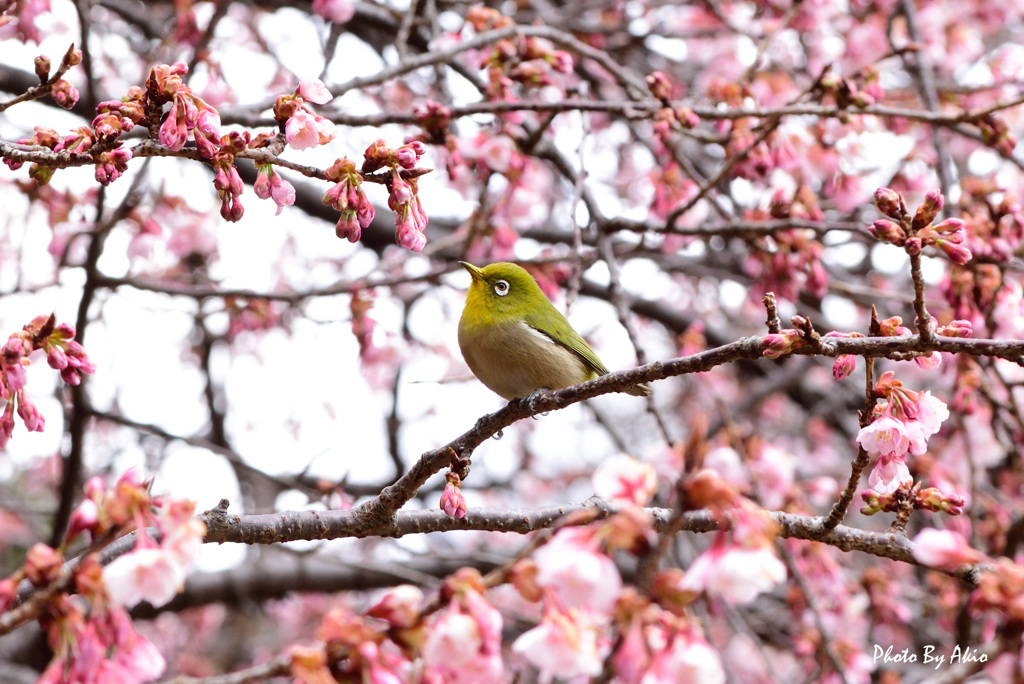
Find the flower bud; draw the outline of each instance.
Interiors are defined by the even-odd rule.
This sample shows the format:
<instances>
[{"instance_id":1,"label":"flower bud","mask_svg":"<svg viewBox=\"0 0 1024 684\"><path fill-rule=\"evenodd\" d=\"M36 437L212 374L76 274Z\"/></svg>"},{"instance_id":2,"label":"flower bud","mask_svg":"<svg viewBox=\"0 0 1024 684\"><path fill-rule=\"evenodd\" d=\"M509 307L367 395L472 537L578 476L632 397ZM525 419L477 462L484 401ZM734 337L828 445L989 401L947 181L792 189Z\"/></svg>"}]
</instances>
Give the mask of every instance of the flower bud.
<instances>
[{"instance_id":1,"label":"flower bud","mask_svg":"<svg viewBox=\"0 0 1024 684\"><path fill-rule=\"evenodd\" d=\"M656 71L646 76L645 81L654 97L664 101L670 99L672 89L668 78L662 71Z\"/></svg>"},{"instance_id":2,"label":"flower bud","mask_svg":"<svg viewBox=\"0 0 1024 684\"><path fill-rule=\"evenodd\" d=\"M40 81L44 82L48 80L51 67L51 63L49 57L45 55L40 55L35 58L34 62L35 72Z\"/></svg>"},{"instance_id":3,"label":"flower bud","mask_svg":"<svg viewBox=\"0 0 1024 684\"><path fill-rule=\"evenodd\" d=\"M912 223L912 228L915 232L923 229L930 225L944 206L944 198L940 190L934 189L926 194L924 202L919 206L915 213Z\"/></svg>"},{"instance_id":4,"label":"flower bud","mask_svg":"<svg viewBox=\"0 0 1024 684\"><path fill-rule=\"evenodd\" d=\"M905 232L901 226L891 220L885 219L877 219L869 229L878 239L898 246L902 246L906 238Z\"/></svg>"},{"instance_id":5,"label":"flower bud","mask_svg":"<svg viewBox=\"0 0 1024 684\"><path fill-rule=\"evenodd\" d=\"M905 216L906 211L903 199L899 193L889 188L880 188L875 191L874 196L875 205L881 213L889 217L898 221Z\"/></svg>"}]
</instances>

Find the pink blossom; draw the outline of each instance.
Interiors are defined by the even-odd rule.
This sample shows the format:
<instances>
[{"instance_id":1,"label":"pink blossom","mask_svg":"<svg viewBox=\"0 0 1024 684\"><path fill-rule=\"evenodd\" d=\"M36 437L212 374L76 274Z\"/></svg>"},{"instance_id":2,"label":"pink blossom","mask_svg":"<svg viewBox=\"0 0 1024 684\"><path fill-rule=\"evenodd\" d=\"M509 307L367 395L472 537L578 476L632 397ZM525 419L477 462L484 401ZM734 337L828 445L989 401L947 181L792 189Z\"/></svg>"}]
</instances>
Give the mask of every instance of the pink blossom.
<instances>
[{"instance_id":1,"label":"pink blossom","mask_svg":"<svg viewBox=\"0 0 1024 684\"><path fill-rule=\"evenodd\" d=\"M856 440L868 453L880 453L886 455L893 454L901 457L909 450L909 439L906 432L906 428L903 422L889 415L883 415L859 430Z\"/></svg>"},{"instance_id":2,"label":"pink blossom","mask_svg":"<svg viewBox=\"0 0 1024 684\"><path fill-rule=\"evenodd\" d=\"M688 634L677 634L670 637L668 643L654 655L650 666L640 681L640 684L724 684L725 676L719 655L704 639Z\"/></svg>"},{"instance_id":3,"label":"pink blossom","mask_svg":"<svg viewBox=\"0 0 1024 684\"><path fill-rule=\"evenodd\" d=\"M925 528L913 540L914 546L912 552L915 559L925 565L935 567L954 567L966 564L974 564L984 559L984 555L970 547L966 540L958 533L948 530L941 530L933 528Z\"/></svg>"},{"instance_id":4,"label":"pink blossom","mask_svg":"<svg viewBox=\"0 0 1024 684\"><path fill-rule=\"evenodd\" d=\"M438 673L447 684L498 684L502 676L500 650L485 649L485 643L479 623L453 603L445 610L439 613L428 627L422 653L424 664Z\"/></svg>"},{"instance_id":5,"label":"pink blossom","mask_svg":"<svg viewBox=\"0 0 1024 684\"><path fill-rule=\"evenodd\" d=\"M346 23L352 19L355 13L355 8L353 4L347 0L313 0L312 7L314 13L334 23L341 24Z\"/></svg>"},{"instance_id":6,"label":"pink blossom","mask_svg":"<svg viewBox=\"0 0 1024 684\"><path fill-rule=\"evenodd\" d=\"M533 555L538 569L536 581L539 586L553 591L563 607L589 609L597 613L608 613L618 598L622 585L621 576L614 562L606 555L600 552L591 530L565 527Z\"/></svg>"},{"instance_id":7,"label":"pink blossom","mask_svg":"<svg viewBox=\"0 0 1024 684\"><path fill-rule=\"evenodd\" d=\"M130 553L118 557L104 568L103 575L108 594L115 604L127 607L132 607L144 600L156 607L163 606L171 600L183 586L186 575L184 568L163 549L154 547L137 549Z\"/></svg>"},{"instance_id":8,"label":"pink blossom","mask_svg":"<svg viewBox=\"0 0 1024 684\"><path fill-rule=\"evenodd\" d=\"M925 390L918 394L917 405L917 420L921 422L924 426L929 435L934 434L940 429L941 423L947 419L950 415L946 404L941 400L931 394L930 391Z\"/></svg>"},{"instance_id":9,"label":"pink blossom","mask_svg":"<svg viewBox=\"0 0 1024 684\"><path fill-rule=\"evenodd\" d=\"M515 143L512 139L505 135L498 135L486 138L480 146L474 150L474 156L495 172L504 174L508 172L511 167L514 156L518 154Z\"/></svg>"},{"instance_id":10,"label":"pink blossom","mask_svg":"<svg viewBox=\"0 0 1024 684\"><path fill-rule=\"evenodd\" d=\"M753 549L732 546L716 545L696 558L687 570L680 585L680 589L697 592L705 592L710 596L719 597L732 604L747 603L755 599L759 593L769 591L786 579L786 567L769 547Z\"/></svg>"},{"instance_id":11,"label":"pink blossom","mask_svg":"<svg viewBox=\"0 0 1024 684\"><path fill-rule=\"evenodd\" d=\"M299 108L287 121L285 125L286 140L295 150L301 150L316 147L319 143L318 128L315 116L303 108Z\"/></svg>"},{"instance_id":12,"label":"pink blossom","mask_svg":"<svg viewBox=\"0 0 1024 684\"><path fill-rule=\"evenodd\" d=\"M593 677L601 673L603 665L603 649L599 639L598 626L587 611L571 609L564 612L548 609L539 625L519 636L512 646L513 650L521 654L532 664L539 669L541 681L549 682L552 678L567 679L585 676Z\"/></svg>"},{"instance_id":13,"label":"pink blossom","mask_svg":"<svg viewBox=\"0 0 1024 684\"><path fill-rule=\"evenodd\" d=\"M367 611L367 615L384 620L396 627L403 628L412 627L418 622L424 599L423 592L414 585L400 585L388 591L381 600Z\"/></svg>"},{"instance_id":14,"label":"pink blossom","mask_svg":"<svg viewBox=\"0 0 1024 684\"><path fill-rule=\"evenodd\" d=\"M650 663L650 656L642 622L639 618L634 618L623 636L621 643L611 659L619 680L623 684L639 684L642 676Z\"/></svg>"},{"instance_id":15,"label":"pink blossom","mask_svg":"<svg viewBox=\"0 0 1024 684\"><path fill-rule=\"evenodd\" d=\"M280 174L274 173L271 183L271 197L278 207L276 215L280 214L285 206L290 206L294 204L296 197L294 186L289 182L283 179Z\"/></svg>"},{"instance_id":16,"label":"pink blossom","mask_svg":"<svg viewBox=\"0 0 1024 684\"><path fill-rule=\"evenodd\" d=\"M592 484L597 495L615 505L630 504L640 506L646 505L657 491L657 477L655 469L652 465L641 462L625 454L620 454L603 460L592 475Z\"/></svg>"},{"instance_id":17,"label":"pink blossom","mask_svg":"<svg viewBox=\"0 0 1024 684\"><path fill-rule=\"evenodd\" d=\"M868 477L869 486L879 494L891 494L901 487L912 485L912 478L903 457L892 454L881 454L877 460Z\"/></svg>"},{"instance_id":18,"label":"pink blossom","mask_svg":"<svg viewBox=\"0 0 1024 684\"><path fill-rule=\"evenodd\" d=\"M299 82L295 92L305 100L315 104L325 104L333 99L333 95L328 91L324 83L318 78L302 78Z\"/></svg>"},{"instance_id":19,"label":"pink blossom","mask_svg":"<svg viewBox=\"0 0 1024 684\"><path fill-rule=\"evenodd\" d=\"M941 365L942 357L938 351L933 351L932 353L926 356L917 356L914 360L918 366L924 369L929 370L937 368Z\"/></svg>"}]
</instances>

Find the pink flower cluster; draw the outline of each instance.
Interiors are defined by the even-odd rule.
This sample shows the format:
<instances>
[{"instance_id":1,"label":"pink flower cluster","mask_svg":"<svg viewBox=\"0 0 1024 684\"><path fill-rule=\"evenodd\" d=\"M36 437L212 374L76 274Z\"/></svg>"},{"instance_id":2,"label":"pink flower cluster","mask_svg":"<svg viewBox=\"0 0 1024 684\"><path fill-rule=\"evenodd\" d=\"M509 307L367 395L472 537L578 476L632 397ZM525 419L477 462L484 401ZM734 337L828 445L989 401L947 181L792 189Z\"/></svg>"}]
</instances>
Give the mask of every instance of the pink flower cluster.
<instances>
[{"instance_id":1,"label":"pink flower cluster","mask_svg":"<svg viewBox=\"0 0 1024 684\"><path fill-rule=\"evenodd\" d=\"M400 586L391 590L362 617L344 608L334 608L325 615L318 634L323 643L321 647L294 647L290 650L291 672L299 682L356 681L386 684L415 681L425 684L498 684L504 680L504 663L502 655L502 615L483 597L486 589L479 572L464 567L446 581L441 591L442 607L432 614L426 614L423 593L416 587ZM327 654L345 653L346 657L328 664ZM381 629L374 621L383 621L386 629Z\"/></svg>"},{"instance_id":2,"label":"pink flower cluster","mask_svg":"<svg viewBox=\"0 0 1024 684\"><path fill-rule=\"evenodd\" d=\"M375 210L362 188L363 175L356 170L355 164L346 157L342 157L334 162L326 171L327 178L335 183L322 197L323 204L330 206L341 212L336 228L337 236L354 243L360 239L362 230L370 225L375 215Z\"/></svg>"},{"instance_id":3,"label":"pink flower cluster","mask_svg":"<svg viewBox=\"0 0 1024 684\"><path fill-rule=\"evenodd\" d=\"M47 683L70 682L146 682L161 676L166 664L154 645L136 632L125 609L145 599L157 607L169 601L180 588L184 579L184 566L191 560L201 543L206 527L194 518L194 503L151 496L149 486L133 468L108 489L98 477L90 478L85 487L85 497L72 514L65 545L86 533L92 541L115 538L134 530L139 535L135 550L118 558L103 569L97 552L88 553L75 567L71 584L77 595L57 593L40 620L48 635L55 656L39 681ZM0 582L0 611L11 606L19 581L26 579L40 589L62 580L64 569L62 552L38 543L27 554L24 567ZM149 526L156 526L161 538L159 545L146 533Z\"/></svg>"},{"instance_id":4,"label":"pink flower cluster","mask_svg":"<svg viewBox=\"0 0 1024 684\"><path fill-rule=\"evenodd\" d=\"M942 192L936 189L927 192L924 201L911 216L905 205L902 195L889 188L880 188L874 193L876 208L890 218L877 220L869 229L879 240L902 247L911 255L918 255L925 246L937 246L954 264L963 265L972 259L972 253L964 244L966 237L965 223L961 219L948 218L938 223L932 223L945 204Z\"/></svg>"},{"instance_id":5,"label":"pink flower cluster","mask_svg":"<svg viewBox=\"0 0 1024 684\"><path fill-rule=\"evenodd\" d=\"M421 251L427 242L424 232L428 222L428 218L423 210L418 193L417 176L406 172L413 171L426 149L423 143L415 140L394 149L389 148L381 138L371 144L364 153L364 161L361 171L365 175L383 168L389 169L390 173L385 182L389 190L388 205L396 214L396 243L403 247L415 251Z\"/></svg>"},{"instance_id":6,"label":"pink flower cluster","mask_svg":"<svg viewBox=\"0 0 1024 684\"><path fill-rule=\"evenodd\" d=\"M883 374L874 388L875 394L885 399L875 407L872 422L860 429L856 439L864 450L877 458L868 478L870 488L861 493L866 505L865 514L891 509L899 491L913 498L915 507L957 514L961 512L964 501L958 494L944 495L932 487L921 491L919 487L915 487L906 462L906 454L921 455L927 451L927 439L939 431L942 423L949 415L946 404L926 391L916 391L905 388L891 370Z\"/></svg>"},{"instance_id":7,"label":"pink flower cluster","mask_svg":"<svg viewBox=\"0 0 1024 684\"><path fill-rule=\"evenodd\" d=\"M165 660L153 643L136 631L127 612L122 607L110 606L104 610L86 609L82 602L65 598L62 602L62 619L54 621L49 630L50 645L56 654L36 684L94 683L99 684L133 684L155 680L162 675L166 667Z\"/></svg>"},{"instance_id":8,"label":"pink flower cluster","mask_svg":"<svg viewBox=\"0 0 1024 684\"><path fill-rule=\"evenodd\" d=\"M162 105L168 102L172 103L159 129L158 139L160 143L173 151L182 150L191 131L199 151L204 158L212 158L217 150L217 142L220 136L220 117L217 111L192 92L191 88L185 85L181 77L189 70L184 62L176 62L171 65L159 65L151 70L146 83L146 92L152 104Z\"/></svg>"},{"instance_id":9,"label":"pink flower cluster","mask_svg":"<svg viewBox=\"0 0 1024 684\"><path fill-rule=\"evenodd\" d=\"M280 96L274 104L273 112L275 120L283 127L287 143L296 150L307 149L326 144L336 137L336 127L330 120L313 112L305 103L324 104L334 98L319 79L301 79L294 94Z\"/></svg>"},{"instance_id":10,"label":"pink flower cluster","mask_svg":"<svg viewBox=\"0 0 1024 684\"><path fill-rule=\"evenodd\" d=\"M259 164L257 168L257 178L254 184L255 195L262 199L272 199L278 207L276 215L279 215L285 206L293 205L295 201L295 189L293 185L281 177L274 169L272 164Z\"/></svg>"},{"instance_id":11,"label":"pink flower cluster","mask_svg":"<svg viewBox=\"0 0 1024 684\"><path fill-rule=\"evenodd\" d=\"M29 431L43 432L45 420L31 401L25 388L28 380L25 367L30 364L29 356L36 350L46 351L48 365L59 371L63 380L70 385L80 385L82 373L89 374L95 372L95 367L80 344L73 339L76 334L75 327L67 323L56 325L55 316L38 316L21 330L11 335L6 343L0 349L0 397L6 401L6 405L0 417L0 447L4 446L13 435L15 411Z\"/></svg>"}]
</instances>

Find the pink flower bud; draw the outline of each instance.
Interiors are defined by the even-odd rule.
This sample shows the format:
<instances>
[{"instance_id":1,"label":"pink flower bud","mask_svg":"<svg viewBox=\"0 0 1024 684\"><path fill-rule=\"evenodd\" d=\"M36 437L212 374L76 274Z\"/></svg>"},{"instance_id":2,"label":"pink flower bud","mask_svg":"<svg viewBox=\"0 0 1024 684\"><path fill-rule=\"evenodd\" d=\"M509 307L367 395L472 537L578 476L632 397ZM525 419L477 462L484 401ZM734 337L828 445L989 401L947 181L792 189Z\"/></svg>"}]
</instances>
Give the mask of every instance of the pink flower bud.
<instances>
[{"instance_id":1,"label":"pink flower bud","mask_svg":"<svg viewBox=\"0 0 1024 684\"><path fill-rule=\"evenodd\" d=\"M0 414L0 447L5 446L12 436L15 423L11 412L5 410L3 414ZM9 408L13 407L13 403L7 403Z\"/></svg>"},{"instance_id":2,"label":"pink flower bud","mask_svg":"<svg viewBox=\"0 0 1024 684\"><path fill-rule=\"evenodd\" d=\"M59 79L52 86L51 94L55 102L64 109L72 109L78 101L80 94L78 90L67 81L63 79Z\"/></svg>"},{"instance_id":3,"label":"pink flower bud","mask_svg":"<svg viewBox=\"0 0 1024 684\"><path fill-rule=\"evenodd\" d=\"M72 514L70 518L66 540L71 540L78 536L81 532L88 530L92 530L98 522L99 518L99 510L95 501L87 498L82 501Z\"/></svg>"},{"instance_id":4,"label":"pink flower bud","mask_svg":"<svg viewBox=\"0 0 1024 684\"><path fill-rule=\"evenodd\" d=\"M922 230L933 222L935 218L942 209L944 205L944 198L940 190L934 189L926 194L924 202L919 206L915 213L912 223L912 227L914 231Z\"/></svg>"},{"instance_id":5,"label":"pink flower bud","mask_svg":"<svg viewBox=\"0 0 1024 684\"><path fill-rule=\"evenodd\" d=\"M898 246L902 246L906 238L903 228L893 221L886 219L877 219L869 229L878 239Z\"/></svg>"},{"instance_id":6,"label":"pink flower bud","mask_svg":"<svg viewBox=\"0 0 1024 684\"><path fill-rule=\"evenodd\" d=\"M937 331L938 335L953 337L967 338L971 337L973 331L971 322L966 320L955 320L945 326L940 326Z\"/></svg>"},{"instance_id":7,"label":"pink flower bud","mask_svg":"<svg viewBox=\"0 0 1024 684\"><path fill-rule=\"evenodd\" d=\"M253 186L254 192L259 199L269 199L271 196L270 167L268 166L261 166L258 172L256 181Z\"/></svg>"},{"instance_id":8,"label":"pink flower bud","mask_svg":"<svg viewBox=\"0 0 1024 684\"><path fill-rule=\"evenodd\" d=\"M922 239L919 237L912 237L906 239L903 246L908 255L913 256L919 255L923 248Z\"/></svg>"},{"instance_id":9,"label":"pink flower bud","mask_svg":"<svg viewBox=\"0 0 1024 684\"><path fill-rule=\"evenodd\" d=\"M25 575L36 587L41 587L51 583L59 577L63 560L62 556L56 550L42 543L37 543L28 550L25 561Z\"/></svg>"},{"instance_id":10,"label":"pink flower bud","mask_svg":"<svg viewBox=\"0 0 1024 684\"><path fill-rule=\"evenodd\" d=\"M936 224L932 225L932 231L940 233L955 233L962 232L965 228L965 223L963 220L956 218L947 218Z\"/></svg>"},{"instance_id":11,"label":"pink flower bud","mask_svg":"<svg viewBox=\"0 0 1024 684\"><path fill-rule=\"evenodd\" d=\"M466 502L459 487L455 486L452 482L448 482L442 495L440 504L442 509L448 516L460 519L465 517L467 510Z\"/></svg>"},{"instance_id":12,"label":"pink flower bud","mask_svg":"<svg viewBox=\"0 0 1024 684\"><path fill-rule=\"evenodd\" d=\"M767 358L772 359L776 359L798 347L802 341L802 337L800 331L793 329L785 329L777 333L773 333L765 336L762 343L764 350L763 355Z\"/></svg>"},{"instance_id":13,"label":"pink flower bud","mask_svg":"<svg viewBox=\"0 0 1024 684\"><path fill-rule=\"evenodd\" d=\"M341 216L336 225L336 236L342 239L346 239L350 242L355 243L361 238L361 227L355 211L347 210L342 212Z\"/></svg>"},{"instance_id":14,"label":"pink flower bud","mask_svg":"<svg viewBox=\"0 0 1024 684\"><path fill-rule=\"evenodd\" d=\"M848 354L844 354L837 357L833 365L832 373L835 380L838 381L850 376L856 367L856 356Z\"/></svg>"},{"instance_id":15,"label":"pink flower bud","mask_svg":"<svg viewBox=\"0 0 1024 684\"><path fill-rule=\"evenodd\" d=\"M667 76L662 71L655 71L645 77L645 81L652 94L659 100L668 100L671 96L671 84Z\"/></svg>"},{"instance_id":16,"label":"pink flower bud","mask_svg":"<svg viewBox=\"0 0 1024 684\"><path fill-rule=\"evenodd\" d=\"M964 265L970 261L973 257L972 252L965 246L961 244L957 244L952 241L939 239L937 242L938 246L952 262L958 265Z\"/></svg>"},{"instance_id":17,"label":"pink flower bud","mask_svg":"<svg viewBox=\"0 0 1024 684\"><path fill-rule=\"evenodd\" d=\"M47 357L48 366L57 370L62 370L68 366L68 360L62 347L55 345L48 350Z\"/></svg>"},{"instance_id":18,"label":"pink flower bud","mask_svg":"<svg viewBox=\"0 0 1024 684\"><path fill-rule=\"evenodd\" d=\"M906 214L906 211L902 196L897 192L889 188L880 188L875 191L874 196L875 205L881 213L889 217L898 221Z\"/></svg>"}]
</instances>

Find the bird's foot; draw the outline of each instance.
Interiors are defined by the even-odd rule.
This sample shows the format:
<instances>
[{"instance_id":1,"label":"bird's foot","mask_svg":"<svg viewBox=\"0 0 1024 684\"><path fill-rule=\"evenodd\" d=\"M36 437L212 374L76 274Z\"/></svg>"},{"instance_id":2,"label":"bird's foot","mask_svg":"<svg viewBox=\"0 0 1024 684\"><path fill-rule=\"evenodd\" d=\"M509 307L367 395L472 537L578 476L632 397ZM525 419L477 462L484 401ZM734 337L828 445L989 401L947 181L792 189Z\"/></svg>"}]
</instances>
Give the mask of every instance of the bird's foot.
<instances>
[{"instance_id":1,"label":"bird's foot","mask_svg":"<svg viewBox=\"0 0 1024 684\"><path fill-rule=\"evenodd\" d=\"M538 415L547 415L547 412L538 414L536 410L536 400L542 395L550 389L548 388L540 388L535 390L525 397L520 399L533 416L530 416L537 420Z\"/></svg>"}]
</instances>

